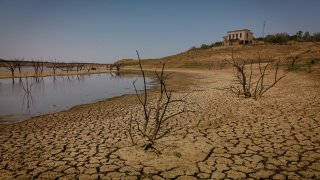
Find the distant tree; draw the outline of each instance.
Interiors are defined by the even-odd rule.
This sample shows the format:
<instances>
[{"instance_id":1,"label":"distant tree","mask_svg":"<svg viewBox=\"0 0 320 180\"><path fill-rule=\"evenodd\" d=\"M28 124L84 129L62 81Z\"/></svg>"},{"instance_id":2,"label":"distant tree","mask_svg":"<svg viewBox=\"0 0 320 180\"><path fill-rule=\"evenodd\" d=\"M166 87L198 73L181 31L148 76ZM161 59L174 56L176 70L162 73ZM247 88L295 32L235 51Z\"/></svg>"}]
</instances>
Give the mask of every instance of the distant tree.
<instances>
[{"instance_id":1,"label":"distant tree","mask_svg":"<svg viewBox=\"0 0 320 180\"><path fill-rule=\"evenodd\" d=\"M56 73L56 69L58 68L57 65L57 60L55 59L51 61L52 66L51 67L55 76Z\"/></svg>"},{"instance_id":2,"label":"distant tree","mask_svg":"<svg viewBox=\"0 0 320 180\"><path fill-rule=\"evenodd\" d=\"M39 61L39 66L40 64L39 68L41 76L43 74L44 66L44 62L41 58L41 61Z\"/></svg>"},{"instance_id":3,"label":"distant tree","mask_svg":"<svg viewBox=\"0 0 320 180\"><path fill-rule=\"evenodd\" d=\"M254 38L254 40L259 41L263 41L265 39L262 37L256 37L258 38Z\"/></svg>"},{"instance_id":4,"label":"distant tree","mask_svg":"<svg viewBox=\"0 0 320 180\"><path fill-rule=\"evenodd\" d=\"M311 41L312 39L312 38L309 32L305 32L303 36L303 40L306 41Z\"/></svg>"},{"instance_id":5,"label":"distant tree","mask_svg":"<svg viewBox=\"0 0 320 180\"><path fill-rule=\"evenodd\" d=\"M110 73L114 67L115 69L116 67L116 71L120 71L123 66L124 65L120 62L116 62L112 64L109 70L110 70Z\"/></svg>"},{"instance_id":6,"label":"distant tree","mask_svg":"<svg viewBox=\"0 0 320 180\"><path fill-rule=\"evenodd\" d=\"M293 41L297 41L297 35L291 35L293 36L289 36L289 40Z\"/></svg>"},{"instance_id":7,"label":"distant tree","mask_svg":"<svg viewBox=\"0 0 320 180\"><path fill-rule=\"evenodd\" d=\"M215 42L214 45L215 47L220 46L224 45L223 44L223 42L219 41L217 42Z\"/></svg>"},{"instance_id":8,"label":"distant tree","mask_svg":"<svg viewBox=\"0 0 320 180\"><path fill-rule=\"evenodd\" d=\"M193 46L188 50L190 51L197 50L197 47Z\"/></svg>"},{"instance_id":9,"label":"distant tree","mask_svg":"<svg viewBox=\"0 0 320 180\"><path fill-rule=\"evenodd\" d=\"M75 66L71 63L67 64L66 65L66 69L68 74L70 70L71 71L72 71L74 67Z\"/></svg>"},{"instance_id":10,"label":"distant tree","mask_svg":"<svg viewBox=\"0 0 320 180\"><path fill-rule=\"evenodd\" d=\"M215 47L222 46L223 43L220 41L216 42L215 42L209 45L210 48Z\"/></svg>"},{"instance_id":11,"label":"distant tree","mask_svg":"<svg viewBox=\"0 0 320 180\"><path fill-rule=\"evenodd\" d=\"M2 64L5 68L11 71L12 79L14 76L14 72L17 67L17 63L16 65L15 61L3 61Z\"/></svg>"},{"instance_id":12,"label":"distant tree","mask_svg":"<svg viewBox=\"0 0 320 180\"><path fill-rule=\"evenodd\" d=\"M206 44L202 44L200 47L200 49L209 49L210 47L210 46Z\"/></svg>"},{"instance_id":13,"label":"distant tree","mask_svg":"<svg viewBox=\"0 0 320 180\"><path fill-rule=\"evenodd\" d=\"M13 60L16 62L14 62L16 67L18 68L20 75L21 73L21 68L24 63L24 59L23 58L21 59L17 59Z\"/></svg>"},{"instance_id":14,"label":"distant tree","mask_svg":"<svg viewBox=\"0 0 320 180\"><path fill-rule=\"evenodd\" d=\"M90 70L92 70L93 66L94 65L89 66L91 65L87 65L86 68L86 69L89 74Z\"/></svg>"},{"instance_id":15,"label":"distant tree","mask_svg":"<svg viewBox=\"0 0 320 180\"><path fill-rule=\"evenodd\" d=\"M303 31L299 30L296 34L297 36L297 40L299 40L297 41L302 40L303 36L302 38L303 34Z\"/></svg>"},{"instance_id":16,"label":"distant tree","mask_svg":"<svg viewBox=\"0 0 320 180\"><path fill-rule=\"evenodd\" d=\"M264 41L268 43L279 44L286 44L289 40L290 38L288 34L286 33L276 33L278 34L271 35L267 35L264 40Z\"/></svg>"},{"instance_id":17,"label":"distant tree","mask_svg":"<svg viewBox=\"0 0 320 180\"><path fill-rule=\"evenodd\" d=\"M82 70L83 68L84 70L84 63L75 63L77 72Z\"/></svg>"},{"instance_id":18,"label":"distant tree","mask_svg":"<svg viewBox=\"0 0 320 180\"><path fill-rule=\"evenodd\" d=\"M320 32L316 32L315 34L314 32L313 39L316 41L320 41Z\"/></svg>"},{"instance_id":19,"label":"distant tree","mask_svg":"<svg viewBox=\"0 0 320 180\"><path fill-rule=\"evenodd\" d=\"M274 43L274 35L268 35L264 38L264 42L270 43Z\"/></svg>"},{"instance_id":20,"label":"distant tree","mask_svg":"<svg viewBox=\"0 0 320 180\"><path fill-rule=\"evenodd\" d=\"M31 61L32 65L32 66L34 70L35 76L38 76L41 68L40 63L42 62L33 60Z\"/></svg>"}]
</instances>

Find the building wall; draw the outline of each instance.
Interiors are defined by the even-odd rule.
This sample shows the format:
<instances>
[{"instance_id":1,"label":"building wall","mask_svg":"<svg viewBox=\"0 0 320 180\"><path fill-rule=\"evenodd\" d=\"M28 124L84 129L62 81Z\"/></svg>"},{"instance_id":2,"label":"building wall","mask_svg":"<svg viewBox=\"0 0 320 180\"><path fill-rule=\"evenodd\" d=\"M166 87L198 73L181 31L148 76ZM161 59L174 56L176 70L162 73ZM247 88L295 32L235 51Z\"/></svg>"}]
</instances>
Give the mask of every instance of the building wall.
<instances>
[{"instance_id":1,"label":"building wall","mask_svg":"<svg viewBox=\"0 0 320 180\"><path fill-rule=\"evenodd\" d=\"M252 41L253 39L253 34L249 31L245 30L241 30L241 31L228 32L227 39L230 40L234 40L238 39L239 40L243 40Z\"/></svg>"},{"instance_id":2,"label":"building wall","mask_svg":"<svg viewBox=\"0 0 320 180\"><path fill-rule=\"evenodd\" d=\"M253 41L253 33L246 29L244 29L242 30L235 31L229 32L228 31L227 36L223 37L224 46L231 46L245 44L251 44Z\"/></svg>"},{"instance_id":3,"label":"building wall","mask_svg":"<svg viewBox=\"0 0 320 180\"><path fill-rule=\"evenodd\" d=\"M253 41L253 34L250 30L246 29L242 29L244 30L230 31L226 34L228 35L223 37L223 42L224 46L231 46L238 45L251 44Z\"/></svg>"}]
</instances>

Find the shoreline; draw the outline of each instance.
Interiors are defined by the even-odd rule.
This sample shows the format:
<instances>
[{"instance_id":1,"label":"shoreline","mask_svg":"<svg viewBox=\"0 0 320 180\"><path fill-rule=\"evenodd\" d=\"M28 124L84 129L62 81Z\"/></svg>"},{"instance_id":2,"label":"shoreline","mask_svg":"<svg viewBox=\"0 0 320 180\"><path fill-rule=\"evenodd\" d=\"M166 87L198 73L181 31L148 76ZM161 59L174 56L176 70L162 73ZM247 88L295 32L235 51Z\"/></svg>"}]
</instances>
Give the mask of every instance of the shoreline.
<instances>
[{"instance_id":1,"label":"shoreline","mask_svg":"<svg viewBox=\"0 0 320 180\"><path fill-rule=\"evenodd\" d=\"M121 98L126 98L126 96L133 96L137 97L135 93L131 93L127 94L123 94L118 96L114 96L109 98L101 99L96 101L83 104L79 104L68 108L63 110L36 115L10 115L6 115L0 116L0 126L3 125L14 125L22 123L26 121L31 120L35 118L40 118L41 120L41 117L47 116L58 113L62 113L63 112L68 113L68 112L78 108L84 108L90 106L94 106L97 104L107 101L112 101ZM19 122L11 123L1 123L1 121L6 121L6 120L2 118L7 117L9 116L11 118L16 119L16 116L20 116L24 118L23 120L16 120ZM192 76L189 72L195 73L199 71L195 70L191 70L185 71L180 69L180 71L172 70L172 69L165 72L171 72L183 74L186 73ZM133 69L126 69L121 71L120 73L139 73L140 71L141 70L137 69L131 68ZM152 80L151 84L155 84L149 89L148 88L148 92L153 91L159 87L159 84L155 82L157 80ZM149 69L144 70L147 74L147 76L151 78L155 78L155 74L151 74L155 70ZM100 72L98 73L89 73L91 74L110 73L108 72ZM64 76L71 75L73 74L68 74L66 75L62 74L58 76ZM45 77L52 76L54 75L49 75L45 76L39 76L41 77ZM90 75L88 74L75 74L78 75ZM175 90L178 86L174 86ZM28 77L32 77L34 76L30 76ZM112 71L115 72L117 71Z\"/></svg>"},{"instance_id":2,"label":"shoreline","mask_svg":"<svg viewBox=\"0 0 320 180\"><path fill-rule=\"evenodd\" d=\"M34 115L21 114L13 115L15 114L0 115L0 125L9 125L16 124L35 118L49 115L62 112L67 112L72 110L78 108L89 106L93 106L98 103L104 101L111 101L114 99L120 98L129 95L136 95L134 92L132 93L127 93L120 95L94 100L90 102L82 104L75 105L67 108L66 109L58 110L46 113L41 113ZM146 90L151 91L158 87L158 85L156 82L154 75L150 75L148 71L147 73L147 78L151 78L150 87ZM128 74L134 74L138 73L134 70L127 70L119 72L119 73ZM110 72L96 72L98 73L80 74L75 74L78 75L88 75L95 74L108 73ZM67 75L73 76L75 76L71 74L61 74L56 76L69 76ZM46 77L53 76L55 75L46 75L42 76L36 76L39 77ZM114 71L110 73L116 73L118 71ZM10 78L2 78L5 79L12 79ZM36 78L37 77L31 76L28 77L32 77ZM10 123L10 120L14 122ZM16 77L14 78L18 78L20 77Z\"/></svg>"},{"instance_id":3,"label":"shoreline","mask_svg":"<svg viewBox=\"0 0 320 180\"><path fill-rule=\"evenodd\" d=\"M107 101L111 101L115 99L122 98L127 98L124 96L136 96L136 94L134 93L130 93L128 94L124 94L107 98L101 99L94 101L69 107L69 108L46 113L41 113L37 115L32 115L20 114L16 115L12 114L0 116L0 125L13 125L21 123L29 120L35 118L39 118L57 113L66 112L66 113L75 109L89 106L93 106L101 102ZM145 70L147 77L154 79L151 81L152 87L148 89L148 92L153 91L158 88L159 84L157 82L156 84L155 76L156 75L152 74L154 70L150 69ZM108 71L106 72L100 72L85 74L87 73L79 74L60 74L55 76L64 76L72 75L70 76L79 75L87 75L94 74L109 73ZM133 69L125 69L119 72L120 73L140 73L140 71L141 70L132 68ZM186 71L182 70L178 71L174 70L169 70L165 72L184 73L197 72L197 70L192 70ZM53 76L55 75L46 75L42 76L36 76L39 77L46 77ZM7 122L11 120L15 120L14 121L13 123ZM9 116L9 120L5 118ZM116 72L118 71L112 71L112 73ZM29 77L35 77L33 76L26 76ZM18 78L20 77L16 77L14 78ZM11 76L10 78L7 79L11 79ZM5 79L7 78L2 78Z\"/></svg>"},{"instance_id":4,"label":"shoreline","mask_svg":"<svg viewBox=\"0 0 320 180\"><path fill-rule=\"evenodd\" d=\"M129 67L125 67L119 71L114 70L110 71L106 69L91 70L90 72L83 70L78 72L76 71L68 71L70 72L62 71L57 71L56 74L53 74L53 71L45 71L41 74L36 76L33 72L23 72L20 74L19 72L15 72L15 76L13 77L11 76L11 72L0 72L0 79L18 78L33 77L42 77L55 76L82 75L96 74L105 73L118 73L116 72L123 73L129 72L136 73L140 73L140 68L137 66L127 66ZM166 68L165 71L168 72L183 72L185 73L187 72L212 71L207 69L202 69L182 68ZM145 72L154 73L155 70L160 71L161 71L161 67L151 68L153 67L142 68Z\"/></svg>"}]
</instances>

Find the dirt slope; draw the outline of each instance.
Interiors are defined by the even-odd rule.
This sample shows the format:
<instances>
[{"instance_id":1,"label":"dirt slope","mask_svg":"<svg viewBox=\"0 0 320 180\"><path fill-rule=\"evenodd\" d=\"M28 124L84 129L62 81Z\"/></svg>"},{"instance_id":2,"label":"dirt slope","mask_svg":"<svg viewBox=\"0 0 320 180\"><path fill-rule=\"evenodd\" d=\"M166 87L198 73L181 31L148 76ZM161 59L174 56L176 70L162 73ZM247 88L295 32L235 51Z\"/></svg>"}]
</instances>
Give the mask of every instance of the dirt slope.
<instances>
[{"instance_id":1,"label":"dirt slope","mask_svg":"<svg viewBox=\"0 0 320 180\"><path fill-rule=\"evenodd\" d=\"M290 61L292 55L298 55L297 63L304 63L312 59L320 59L320 43L308 42L292 42L286 45L262 45L264 44L256 45L240 46L224 48L226 47L215 47L211 49L201 50L195 50L183 52L178 54L157 59L144 59L143 62L144 67L160 67L159 61L165 62L169 68L187 68L208 69L210 68L219 69L225 66L225 60L230 58L233 50L235 56L247 59L257 59L259 53L263 59L274 58L276 59L281 58L284 60ZM121 60L125 66L137 66L138 64L137 60Z\"/></svg>"}]
</instances>

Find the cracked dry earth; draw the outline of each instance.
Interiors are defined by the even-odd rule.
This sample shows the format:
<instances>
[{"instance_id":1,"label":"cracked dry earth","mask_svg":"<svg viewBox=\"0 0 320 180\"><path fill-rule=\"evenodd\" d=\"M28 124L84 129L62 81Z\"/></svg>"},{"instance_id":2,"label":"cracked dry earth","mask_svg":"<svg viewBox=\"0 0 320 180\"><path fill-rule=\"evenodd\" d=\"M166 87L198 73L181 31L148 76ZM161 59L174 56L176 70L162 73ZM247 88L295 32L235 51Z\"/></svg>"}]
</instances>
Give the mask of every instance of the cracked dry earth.
<instances>
[{"instance_id":1,"label":"cracked dry earth","mask_svg":"<svg viewBox=\"0 0 320 180\"><path fill-rule=\"evenodd\" d=\"M194 90L188 97L188 101L196 102L199 106L197 112L193 114L184 114L176 118L175 129L171 135L160 140L156 146L163 152L158 156L152 151L144 152L141 141L136 146L131 145L127 131L129 114L133 111L136 119L141 119L141 113L135 95L128 95L92 104L74 108L68 111L33 118L24 122L12 125L0 125L0 179L129 179L168 179L172 178L183 179L257 179L261 178L282 179L320 179L320 118L319 79L306 74L290 74L279 84L268 92L263 98L257 100L240 98L220 89L230 84L232 71L197 72L197 82L201 84L196 86L190 85L187 91ZM181 96L186 93L180 90L176 96ZM181 107L174 107L173 112ZM134 133L136 140L138 134Z\"/></svg>"}]
</instances>

